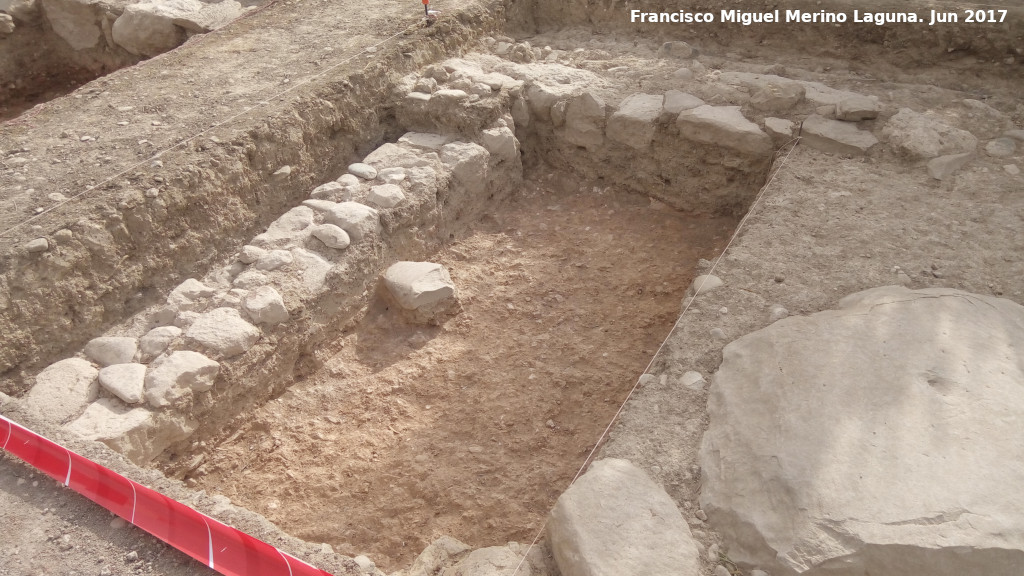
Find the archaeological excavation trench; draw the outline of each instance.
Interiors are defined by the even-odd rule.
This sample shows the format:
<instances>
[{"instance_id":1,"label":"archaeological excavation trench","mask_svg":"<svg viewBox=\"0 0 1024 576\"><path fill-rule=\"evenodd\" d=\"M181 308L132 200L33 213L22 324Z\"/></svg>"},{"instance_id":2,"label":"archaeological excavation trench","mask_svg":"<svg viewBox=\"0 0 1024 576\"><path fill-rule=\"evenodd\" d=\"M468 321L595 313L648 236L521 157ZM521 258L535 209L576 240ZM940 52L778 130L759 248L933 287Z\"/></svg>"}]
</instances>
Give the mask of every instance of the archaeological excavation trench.
<instances>
[{"instance_id":1,"label":"archaeological excavation trench","mask_svg":"<svg viewBox=\"0 0 1024 576\"><path fill-rule=\"evenodd\" d=\"M854 282L837 272L830 285L788 270L806 259L819 269L846 271L853 261L898 262L899 247L879 255L861 224L844 224L834 204L852 196L835 178L853 173L855 196L884 191L916 170L941 183L973 161L982 190L996 190L1001 219L1014 218L1012 169L1022 110L1012 111L1013 74L955 78L943 89L867 81L863 67L837 76L837 54L880 61L883 69L911 53L889 50L928 41L913 57L928 64L952 47L971 55L950 64L964 70L985 57L1004 63L1020 21L982 39L950 26L934 33L902 29L795 30L814 57L775 48L794 39L775 28L740 37L703 29L633 28L613 8L492 2L459 10L428 28L391 3L339 15L328 3L280 3L135 67L133 57L92 73L110 73L0 128L0 184L5 189L0 287L0 383L6 409L57 437L106 447L99 459L130 474L155 473L184 499L211 497L267 519L280 529L264 538L298 537L337 573L511 575L545 521L564 522L568 487L594 448L602 461L585 479L610 475L630 488L606 492L609 510L625 495L653 499L622 507L655 510L672 525L622 531L644 543L660 533L686 533L667 573L752 574L755 568L819 575L784 536L763 535L710 476L731 479L724 451L740 434L715 428L709 409L769 431L793 403L768 397L769 414L739 403L768 389L736 383L753 357L729 342L777 320L831 308L839 296L889 283L872 270ZM791 236L773 237L722 262L727 287L695 298L691 284L717 258L773 170L780 171L798 138L811 155L765 209L829 217ZM520 573L555 576L572 556L559 528L549 528ZM904 297L875 291L838 302L854 320ZM939 287L947 265L931 262L918 279L886 264L900 285L920 289ZM998 277L985 277L995 296L1015 289L1011 239ZM851 544L851 564L895 566L884 545L867 541L863 560ZM929 390L950 387L942 369L922 364ZM789 224L782 218L753 220L751 236ZM748 470L738 481L754 494L761 471ZM833 249L825 240L840 236L858 248ZM884 230L875 232L879 246L900 247ZM15 29L59 30L47 20ZM1015 562L1015 552L992 552L997 562ZM932 204L927 217L957 211ZM915 229L932 247L949 245ZM799 198L816 178L828 183ZM721 363L721 386L708 384ZM978 291L969 278L954 287ZM932 189L922 205L943 197Z\"/></svg>"}]
</instances>

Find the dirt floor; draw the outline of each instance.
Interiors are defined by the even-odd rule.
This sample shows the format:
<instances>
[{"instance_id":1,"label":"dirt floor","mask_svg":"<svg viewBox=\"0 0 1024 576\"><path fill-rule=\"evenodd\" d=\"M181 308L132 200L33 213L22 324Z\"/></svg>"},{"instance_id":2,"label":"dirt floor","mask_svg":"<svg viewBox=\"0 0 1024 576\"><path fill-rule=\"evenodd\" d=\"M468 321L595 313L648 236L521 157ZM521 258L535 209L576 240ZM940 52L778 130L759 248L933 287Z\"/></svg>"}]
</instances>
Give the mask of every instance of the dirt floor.
<instances>
[{"instance_id":1,"label":"dirt floor","mask_svg":"<svg viewBox=\"0 0 1024 576\"><path fill-rule=\"evenodd\" d=\"M507 209L498 211L433 259L450 269L465 311L439 329L406 325L379 300L357 330L332 346L335 352L321 372L230 427L223 440L206 442L206 449L182 458L201 463L192 475L203 490L226 495L304 540L327 542L343 554L366 554L387 571L402 568L437 537L448 534L476 547L532 540L548 510L576 473L585 456L674 323L696 261L720 251L735 222L730 219L688 218L639 196L592 188L557 193L558 177L531 182Z\"/></svg>"},{"instance_id":2,"label":"dirt floor","mask_svg":"<svg viewBox=\"0 0 1024 576\"><path fill-rule=\"evenodd\" d=\"M639 197L566 185L571 180L536 175L544 168L535 167L521 195L438 255L462 292L464 311L442 328L409 327L378 303L356 330L333 345L331 360L318 373L185 455L175 470L193 486L262 514L296 537L330 544L343 554L367 554L387 571L405 567L433 538L446 533L478 547L530 540L672 325L698 257L710 258L721 249L734 221L690 220ZM717 272L727 284L689 311L650 371L657 377L630 402L602 455L630 458L666 487L704 546L718 541L714 531L694 516L700 474L694 456L707 421L704 392L679 389L682 371L715 372L724 343L769 323L768 305L781 303L793 314L814 313L853 291L888 284L954 287L1024 302L1024 179L1005 166L1024 167L1021 154L996 160L983 154L948 183L933 182L922 169L886 154L852 160L799 147L787 161ZM227 116L239 104L251 104L408 26L414 19L400 2L387 2L339 11L331 2L275 2L269 14L228 28L196 67L179 50L102 80L0 129L0 148L30 159L0 172L0 228L25 220L54 190L70 195ZM0 519L13 535L0 544L0 576L31 574L197 574L207 570L5 456L0 459ZM987 61L965 52L928 64L918 51L904 49L910 68L872 60L846 60L839 51L820 56L783 44L730 46L727 37L703 44L702 66L787 75L880 96L886 103L951 113L963 98L981 98L1024 127L1019 64ZM661 87L669 79L652 77L649 60L660 43L571 30L534 39L535 45L606 52L608 58L589 58L580 65L605 70L640 89ZM104 191L46 223L46 233L118 202L122 191ZM121 85L155 83L170 68L182 80L175 90L153 90L137 101L111 98ZM166 171L145 174L173 180L204 154L195 150L165 157ZM79 120L60 131L36 131L47 119L77 111ZM196 97L195 84L222 84L222 92ZM25 228L6 243L13 245L34 236ZM714 328L724 330L726 341L711 336Z\"/></svg>"}]
</instances>

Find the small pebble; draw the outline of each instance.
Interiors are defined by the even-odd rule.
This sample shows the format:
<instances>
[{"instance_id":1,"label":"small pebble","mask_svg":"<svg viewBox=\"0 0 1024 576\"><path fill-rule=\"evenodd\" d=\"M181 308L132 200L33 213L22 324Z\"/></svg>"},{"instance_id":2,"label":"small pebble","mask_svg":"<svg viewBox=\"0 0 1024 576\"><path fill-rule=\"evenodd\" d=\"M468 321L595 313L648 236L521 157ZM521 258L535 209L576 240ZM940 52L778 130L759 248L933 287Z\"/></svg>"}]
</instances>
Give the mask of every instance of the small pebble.
<instances>
[{"instance_id":1,"label":"small pebble","mask_svg":"<svg viewBox=\"0 0 1024 576\"><path fill-rule=\"evenodd\" d=\"M1013 164L1003 165L1004 170L1009 174L1015 176L1019 175L1021 172L1019 167Z\"/></svg>"},{"instance_id":2,"label":"small pebble","mask_svg":"<svg viewBox=\"0 0 1024 576\"><path fill-rule=\"evenodd\" d=\"M719 560L719 554L720 548L718 544L712 544L708 549L708 555L707 557L710 562L717 563Z\"/></svg>"},{"instance_id":3,"label":"small pebble","mask_svg":"<svg viewBox=\"0 0 1024 576\"><path fill-rule=\"evenodd\" d=\"M150 188L146 190L145 195L148 198L155 198L159 196L159 190L156 188Z\"/></svg>"},{"instance_id":4,"label":"small pebble","mask_svg":"<svg viewBox=\"0 0 1024 576\"><path fill-rule=\"evenodd\" d=\"M718 565L713 572L714 576L731 576L731 574L726 567L722 565Z\"/></svg>"},{"instance_id":5,"label":"small pebble","mask_svg":"<svg viewBox=\"0 0 1024 576\"><path fill-rule=\"evenodd\" d=\"M292 170L291 166L285 165L280 168L271 175L276 178L286 178L291 174Z\"/></svg>"},{"instance_id":6,"label":"small pebble","mask_svg":"<svg viewBox=\"0 0 1024 576\"><path fill-rule=\"evenodd\" d=\"M702 510L697 510L695 514L696 517L702 521L706 522L708 518L707 517L706 513Z\"/></svg>"},{"instance_id":7,"label":"small pebble","mask_svg":"<svg viewBox=\"0 0 1024 576\"><path fill-rule=\"evenodd\" d=\"M777 283L783 283L785 280L785 276L781 274L776 274L774 277L774 281Z\"/></svg>"},{"instance_id":8,"label":"small pebble","mask_svg":"<svg viewBox=\"0 0 1024 576\"><path fill-rule=\"evenodd\" d=\"M778 304L774 304L769 307L769 318L770 322L775 322L782 319L787 317L789 315L789 311L784 307Z\"/></svg>"},{"instance_id":9,"label":"small pebble","mask_svg":"<svg viewBox=\"0 0 1024 576\"><path fill-rule=\"evenodd\" d=\"M717 340L721 340L723 341L727 339L725 332L720 328L713 328L710 332L711 336Z\"/></svg>"},{"instance_id":10,"label":"small pebble","mask_svg":"<svg viewBox=\"0 0 1024 576\"><path fill-rule=\"evenodd\" d=\"M139 556L137 552L138 551L130 551L125 557L125 561L130 562L136 562L139 560Z\"/></svg>"},{"instance_id":11,"label":"small pebble","mask_svg":"<svg viewBox=\"0 0 1024 576\"><path fill-rule=\"evenodd\" d=\"M727 315L728 313L728 308L724 306L719 309L719 314L723 315Z\"/></svg>"},{"instance_id":12,"label":"small pebble","mask_svg":"<svg viewBox=\"0 0 1024 576\"><path fill-rule=\"evenodd\" d=\"M27 243L26 243L25 247L29 253L33 253L46 252L49 248L49 241L45 238L37 238Z\"/></svg>"}]
</instances>

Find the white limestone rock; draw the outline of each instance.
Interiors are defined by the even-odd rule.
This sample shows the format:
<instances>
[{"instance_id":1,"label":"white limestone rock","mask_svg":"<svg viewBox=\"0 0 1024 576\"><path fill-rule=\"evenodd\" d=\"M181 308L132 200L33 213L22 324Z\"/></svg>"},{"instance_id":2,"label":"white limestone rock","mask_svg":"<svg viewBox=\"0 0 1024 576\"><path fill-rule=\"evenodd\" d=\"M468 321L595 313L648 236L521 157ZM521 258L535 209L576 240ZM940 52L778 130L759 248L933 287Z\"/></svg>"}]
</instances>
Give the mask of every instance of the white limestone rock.
<instances>
[{"instance_id":1,"label":"white limestone rock","mask_svg":"<svg viewBox=\"0 0 1024 576\"><path fill-rule=\"evenodd\" d=\"M114 42L133 54L144 56L154 56L172 49L181 44L186 38L188 32L197 33L210 31L226 24L242 13L241 4L234 0L206 3L196 0L156 0L127 5L112 27L112 35Z\"/></svg>"},{"instance_id":2,"label":"white limestone rock","mask_svg":"<svg viewBox=\"0 0 1024 576\"><path fill-rule=\"evenodd\" d=\"M196 392L212 389L221 365L202 354L191 351L177 351L168 355L157 358L149 367L145 380L145 397L148 404L156 408L165 407Z\"/></svg>"},{"instance_id":3,"label":"white limestone rock","mask_svg":"<svg viewBox=\"0 0 1024 576\"><path fill-rule=\"evenodd\" d=\"M34 25L39 23L42 16L40 0L0 0L0 11L9 15L19 22Z\"/></svg>"},{"instance_id":4,"label":"white limestone rock","mask_svg":"<svg viewBox=\"0 0 1024 576\"><path fill-rule=\"evenodd\" d=\"M91 360L102 366L132 362L138 349L137 339L128 337L98 337L88 342L82 352Z\"/></svg>"},{"instance_id":5,"label":"white limestone rock","mask_svg":"<svg viewBox=\"0 0 1024 576\"><path fill-rule=\"evenodd\" d=\"M858 129L854 124L837 120L833 120L814 114L804 120L801 131L802 143L813 148L826 152L856 156L864 155L880 141L870 132Z\"/></svg>"},{"instance_id":6,"label":"white limestone rock","mask_svg":"<svg viewBox=\"0 0 1024 576\"><path fill-rule=\"evenodd\" d=\"M348 234L344 229L332 224L320 224L313 228L312 232L312 236L318 239L328 247L339 250L345 250L350 244L350 238Z\"/></svg>"},{"instance_id":7,"label":"white limestone rock","mask_svg":"<svg viewBox=\"0 0 1024 576\"><path fill-rule=\"evenodd\" d=\"M705 104L703 100L691 94L676 90L669 90L664 94L663 113L673 120L680 112L698 107Z\"/></svg>"},{"instance_id":8,"label":"white limestone rock","mask_svg":"<svg viewBox=\"0 0 1024 576\"><path fill-rule=\"evenodd\" d=\"M438 576L532 576L533 572L529 562L522 562L522 555L514 551L507 546L496 546L474 550L454 564L443 569Z\"/></svg>"},{"instance_id":9,"label":"white limestone rock","mask_svg":"<svg viewBox=\"0 0 1024 576\"><path fill-rule=\"evenodd\" d=\"M401 187L394 184L383 184L371 188L367 198L368 201L382 208L392 208L400 204L406 199Z\"/></svg>"},{"instance_id":10,"label":"white limestone rock","mask_svg":"<svg viewBox=\"0 0 1024 576\"><path fill-rule=\"evenodd\" d=\"M943 288L912 290L890 286L856 293L841 300L837 309L806 316L787 318L726 345L709 397L710 425L701 446L702 491L699 505L728 543L730 559L780 576L842 574L958 576L968 574L1016 576L1024 562L1024 469L1024 397L1021 393L1024 369L1024 307L1008 300Z\"/></svg>"},{"instance_id":11,"label":"white limestone rock","mask_svg":"<svg viewBox=\"0 0 1024 576\"><path fill-rule=\"evenodd\" d=\"M377 169L367 163L352 163L348 168L349 173L359 178L366 180L372 180L376 178L377 174Z\"/></svg>"},{"instance_id":12,"label":"white limestone rock","mask_svg":"<svg viewBox=\"0 0 1024 576\"><path fill-rule=\"evenodd\" d=\"M113 394L127 404L141 404L144 400L145 377L147 369L145 365L137 363L126 363L124 364L116 364L105 367L100 370L98 375L99 383L104 389Z\"/></svg>"},{"instance_id":13,"label":"white limestone rock","mask_svg":"<svg viewBox=\"0 0 1024 576\"><path fill-rule=\"evenodd\" d=\"M877 99L865 96L851 96L839 100L836 104L835 113L838 120L854 122L877 118L880 111L880 106Z\"/></svg>"},{"instance_id":14,"label":"white limestone rock","mask_svg":"<svg viewBox=\"0 0 1024 576\"><path fill-rule=\"evenodd\" d=\"M174 326L161 326L151 330L139 339L139 347L144 361L148 359L153 358L163 353L171 342L183 334L182 328Z\"/></svg>"},{"instance_id":15,"label":"white limestone rock","mask_svg":"<svg viewBox=\"0 0 1024 576\"><path fill-rule=\"evenodd\" d=\"M432 306L444 300L454 297L456 292L455 286L446 268L439 264L427 262L412 262L402 261L394 264L387 269L384 275L385 284L391 294L402 307L408 310L412 310Z\"/></svg>"},{"instance_id":16,"label":"white limestone rock","mask_svg":"<svg viewBox=\"0 0 1024 576\"><path fill-rule=\"evenodd\" d=\"M310 194L310 198L324 199L334 201L340 201L349 199L350 194L348 194L349 188L339 182L333 181L316 187Z\"/></svg>"},{"instance_id":17,"label":"white limestone rock","mask_svg":"<svg viewBox=\"0 0 1024 576\"><path fill-rule=\"evenodd\" d=\"M594 152L604 144L604 129L606 105L600 98L589 92L585 92L568 101L565 112L565 123L562 134L563 138L573 145L585 147L589 152Z\"/></svg>"},{"instance_id":18,"label":"white limestone rock","mask_svg":"<svg viewBox=\"0 0 1024 576\"><path fill-rule=\"evenodd\" d=\"M975 157L974 151L968 153L941 156L931 159L927 164L927 170L930 177L939 181L947 180L954 174L965 166Z\"/></svg>"},{"instance_id":19,"label":"white limestone rock","mask_svg":"<svg viewBox=\"0 0 1024 576\"><path fill-rule=\"evenodd\" d=\"M253 238L252 244L262 248L275 247L289 247L301 244L308 236L308 228L314 224L314 213L312 209L306 206L296 206L271 223L267 230Z\"/></svg>"},{"instance_id":20,"label":"white limestone rock","mask_svg":"<svg viewBox=\"0 0 1024 576\"><path fill-rule=\"evenodd\" d=\"M177 415L165 414L158 414L144 407L130 408L114 399L102 398L88 406L84 413L68 426L68 430L81 436L86 439L102 442L140 466L150 461L174 443L188 438L197 426L196 422Z\"/></svg>"},{"instance_id":21,"label":"white limestone rock","mask_svg":"<svg viewBox=\"0 0 1024 576\"><path fill-rule=\"evenodd\" d=\"M482 131L480 138L482 146L490 153L492 158L496 158L503 161L515 160L519 158L520 150L520 144L512 130L510 128L502 126L502 127L493 128Z\"/></svg>"},{"instance_id":22,"label":"white limestone rock","mask_svg":"<svg viewBox=\"0 0 1024 576\"><path fill-rule=\"evenodd\" d=\"M186 338L207 349L225 358L232 357L243 353L250 349L260 339L260 330L243 319L238 311L232 308L222 307L200 315L188 328L185 333Z\"/></svg>"},{"instance_id":23,"label":"white limestone rock","mask_svg":"<svg viewBox=\"0 0 1024 576\"><path fill-rule=\"evenodd\" d=\"M486 190L488 169L489 153L485 148L475 143L459 142L452 142L443 146L440 157L442 163L450 169L456 181L472 194L481 194Z\"/></svg>"},{"instance_id":24,"label":"white limestone rock","mask_svg":"<svg viewBox=\"0 0 1024 576\"><path fill-rule=\"evenodd\" d=\"M249 291L242 300L242 307L248 314L255 323L275 324L286 322L289 318L289 314L281 295L277 290L270 286L262 286Z\"/></svg>"},{"instance_id":25,"label":"white limestone rock","mask_svg":"<svg viewBox=\"0 0 1024 576\"><path fill-rule=\"evenodd\" d=\"M686 297L692 297L705 294L724 285L724 283L718 276L710 275L701 275L694 278L686 293Z\"/></svg>"},{"instance_id":26,"label":"white limestone rock","mask_svg":"<svg viewBox=\"0 0 1024 576\"><path fill-rule=\"evenodd\" d=\"M687 523L668 494L641 470L625 460L607 459L597 462L559 497L550 515L547 530L548 541L559 570L563 576L641 575L648 576L699 576L701 572L698 552Z\"/></svg>"},{"instance_id":27,"label":"white limestone rock","mask_svg":"<svg viewBox=\"0 0 1024 576\"><path fill-rule=\"evenodd\" d=\"M1010 157L1014 155L1016 151L1016 142L1013 138L1007 137L1000 137L992 140L986 144L985 149L986 153L991 157L1002 158Z\"/></svg>"},{"instance_id":28,"label":"white limestone rock","mask_svg":"<svg viewBox=\"0 0 1024 576\"><path fill-rule=\"evenodd\" d=\"M178 311L195 310L201 307L204 300L214 295L216 291L197 280L191 278L186 280L172 290L168 296L167 301L169 306Z\"/></svg>"},{"instance_id":29,"label":"white limestone rock","mask_svg":"<svg viewBox=\"0 0 1024 576\"><path fill-rule=\"evenodd\" d=\"M0 35L8 35L13 33L16 27L13 17L8 14L0 12Z\"/></svg>"},{"instance_id":30,"label":"white limestone rock","mask_svg":"<svg viewBox=\"0 0 1024 576\"><path fill-rule=\"evenodd\" d=\"M85 50L96 47L101 41L103 34L96 12L91 4L75 0L41 0L42 10L46 21L57 35L67 42L70 47L75 50Z\"/></svg>"},{"instance_id":31,"label":"white limestone rock","mask_svg":"<svg viewBox=\"0 0 1024 576\"><path fill-rule=\"evenodd\" d=\"M685 139L704 144L711 144L746 154L761 156L769 156L773 150L770 138L755 124L746 119L742 114L739 106L717 106L703 105L696 108L682 111L676 121L681 136Z\"/></svg>"},{"instance_id":32,"label":"white limestone rock","mask_svg":"<svg viewBox=\"0 0 1024 576\"><path fill-rule=\"evenodd\" d=\"M48 251L50 247L49 242L46 238L36 238L26 243L25 246L26 251L30 253L39 253Z\"/></svg>"},{"instance_id":33,"label":"white limestone rock","mask_svg":"<svg viewBox=\"0 0 1024 576\"><path fill-rule=\"evenodd\" d=\"M379 212L375 209L360 203L350 201L337 203L320 200L306 200L304 204L322 213L326 222L342 228L349 236L352 242L358 242L367 237L371 237L381 232L381 226L379 216Z\"/></svg>"},{"instance_id":34,"label":"white limestone rock","mask_svg":"<svg viewBox=\"0 0 1024 576\"><path fill-rule=\"evenodd\" d=\"M470 550L469 546L449 536L442 536L427 546L413 562L408 569L396 572L391 576L436 576L446 567L452 565L456 558L460 557Z\"/></svg>"},{"instance_id":35,"label":"white limestone rock","mask_svg":"<svg viewBox=\"0 0 1024 576\"><path fill-rule=\"evenodd\" d=\"M764 122L765 130L770 137L776 141L789 141L793 136L794 124L791 120L771 117L765 117Z\"/></svg>"},{"instance_id":36,"label":"white limestone rock","mask_svg":"<svg viewBox=\"0 0 1024 576\"><path fill-rule=\"evenodd\" d=\"M267 252L254 262L253 267L258 270L267 271L273 271L289 264L293 261L293 256L289 250L275 249Z\"/></svg>"},{"instance_id":37,"label":"white limestone rock","mask_svg":"<svg viewBox=\"0 0 1024 576\"><path fill-rule=\"evenodd\" d=\"M656 129L656 123L662 112L664 101L664 96L638 93L626 97L608 120L606 134L609 139L626 145L637 150L643 150L650 146Z\"/></svg>"},{"instance_id":38,"label":"white limestone rock","mask_svg":"<svg viewBox=\"0 0 1024 576\"><path fill-rule=\"evenodd\" d=\"M98 396L99 386L97 381L98 371L90 362L77 358L69 358L55 363L42 370L36 377L35 384L24 397L26 406L54 422L63 423L76 417Z\"/></svg>"},{"instance_id":39,"label":"white limestone rock","mask_svg":"<svg viewBox=\"0 0 1024 576\"><path fill-rule=\"evenodd\" d=\"M719 76L719 80L726 84L741 87L750 93L750 105L762 111L778 113L789 110L804 100L806 91L805 87L798 81L774 75L739 72L722 72Z\"/></svg>"},{"instance_id":40,"label":"white limestone rock","mask_svg":"<svg viewBox=\"0 0 1024 576\"><path fill-rule=\"evenodd\" d=\"M908 108L902 108L896 115L892 116L883 128L883 134L897 153L912 160L925 160L945 155L961 154L976 151L977 139L969 132L952 127L933 117L915 112Z\"/></svg>"}]
</instances>

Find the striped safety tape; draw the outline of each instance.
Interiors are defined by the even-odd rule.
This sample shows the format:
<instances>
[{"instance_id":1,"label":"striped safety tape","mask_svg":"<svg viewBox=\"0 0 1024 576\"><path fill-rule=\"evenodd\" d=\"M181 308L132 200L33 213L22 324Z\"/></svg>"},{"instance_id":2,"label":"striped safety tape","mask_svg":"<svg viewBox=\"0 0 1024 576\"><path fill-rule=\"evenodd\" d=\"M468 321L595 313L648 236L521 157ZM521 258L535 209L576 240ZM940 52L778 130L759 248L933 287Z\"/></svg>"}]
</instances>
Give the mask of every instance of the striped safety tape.
<instances>
[{"instance_id":1,"label":"striped safety tape","mask_svg":"<svg viewBox=\"0 0 1024 576\"><path fill-rule=\"evenodd\" d=\"M47 475L117 515L222 574L229 576L331 576L326 572L311 566L262 541L200 513L185 505L128 479L25 428L0 415L0 441L3 449L28 463Z\"/></svg>"}]
</instances>

